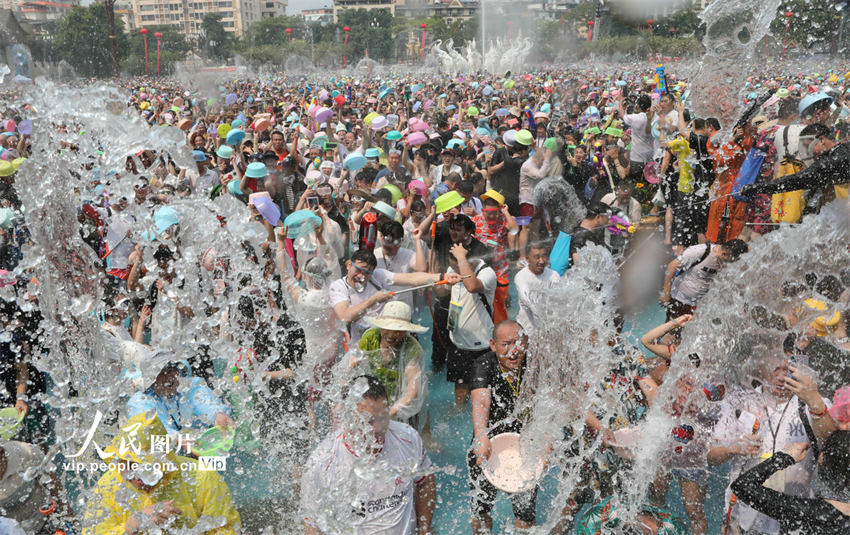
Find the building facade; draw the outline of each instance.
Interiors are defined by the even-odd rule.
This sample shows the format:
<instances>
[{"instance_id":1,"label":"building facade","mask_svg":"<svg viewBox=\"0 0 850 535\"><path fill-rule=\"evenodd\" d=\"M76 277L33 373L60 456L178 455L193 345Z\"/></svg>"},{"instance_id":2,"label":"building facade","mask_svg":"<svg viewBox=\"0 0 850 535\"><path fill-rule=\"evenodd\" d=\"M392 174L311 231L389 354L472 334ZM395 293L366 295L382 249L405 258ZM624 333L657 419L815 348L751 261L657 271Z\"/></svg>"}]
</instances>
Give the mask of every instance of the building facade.
<instances>
[{"instance_id":1,"label":"building facade","mask_svg":"<svg viewBox=\"0 0 850 535\"><path fill-rule=\"evenodd\" d=\"M244 33L246 29L261 18L267 0L132 0L132 9L135 28L157 25L170 25L188 37L198 36L201 32L203 17L209 13L222 14L222 24L226 30L240 36Z\"/></svg>"},{"instance_id":2,"label":"building facade","mask_svg":"<svg viewBox=\"0 0 850 535\"><path fill-rule=\"evenodd\" d=\"M288 4L286 0L261 0L261 18L272 18L286 15L287 6Z\"/></svg>"},{"instance_id":3,"label":"building facade","mask_svg":"<svg viewBox=\"0 0 850 535\"><path fill-rule=\"evenodd\" d=\"M301 15L304 20L309 23L326 23L333 22L334 18L334 11L332 7L321 7L323 8L307 9L301 11Z\"/></svg>"},{"instance_id":4,"label":"building facade","mask_svg":"<svg viewBox=\"0 0 850 535\"><path fill-rule=\"evenodd\" d=\"M333 23L338 22L340 12L350 9L363 9L368 11L373 10L388 10L394 17L396 14L396 0L334 0L333 9Z\"/></svg>"},{"instance_id":5,"label":"building facade","mask_svg":"<svg viewBox=\"0 0 850 535\"><path fill-rule=\"evenodd\" d=\"M40 32L43 25L48 22L62 18L66 14L74 7L80 5L80 0L37 1L35 0L0 0L0 9L12 11L21 22L31 25L36 32Z\"/></svg>"}]
</instances>

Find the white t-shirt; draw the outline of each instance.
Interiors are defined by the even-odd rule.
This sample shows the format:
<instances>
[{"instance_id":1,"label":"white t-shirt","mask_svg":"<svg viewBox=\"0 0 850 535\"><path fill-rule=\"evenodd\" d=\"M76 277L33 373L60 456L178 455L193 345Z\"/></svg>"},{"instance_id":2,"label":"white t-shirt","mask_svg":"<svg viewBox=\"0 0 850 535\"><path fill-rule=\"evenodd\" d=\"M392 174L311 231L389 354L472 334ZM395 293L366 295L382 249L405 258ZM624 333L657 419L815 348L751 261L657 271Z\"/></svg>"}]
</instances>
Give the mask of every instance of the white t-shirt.
<instances>
[{"instance_id":1,"label":"white t-shirt","mask_svg":"<svg viewBox=\"0 0 850 535\"><path fill-rule=\"evenodd\" d=\"M533 274L527 266L516 274L514 281L517 291L520 309L517 315L516 321L521 324L525 330L532 331L536 328L535 319L535 308L533 295L549 287L553 284L560 280L559 274L547 267L540 276Z\"/></svg>"},{"instance_id":2,"label":"white t-shirt","mask_svg":"<svg viewBox=\"0 0 850 535\"><path fill-rule=\"evenodd\" d=\"M432 188L438 184L442 183L444 181L444 177L446 177L452 173L457 173L458 175L462 175L462 169L457 165L453 163L448 171L444 173L444 166L445 165L441 164L436 166L431 169L432 184Z\"/></svg>"},{"instance_id":3,"label":"white t-shirt","mask_svg":"<svg viewBox=\"0 0 850 535\"><path fill-rule=\"evenodd\" d=\"M431 462L425 451L419 434L407 424L391 420L381 452L372 458L359 458L346 442L344 433L329 437L318 446L308 461L301 485L301 515L307 522L320 526L330 521L329 532L362 535L416 535L415 486L425 478Z\"/></svg>"},{"instance_id":4,"label":"white t-shirt","mask_svg":"<svg viewBox=\"0 0 850 535\"><path fill-rule=\"evenodd\" d=\"M640 203L634 197L630 197L627 206L620 206L617 201L617 194L613 192L605 195L601 198L601 202L611 207L624 211L629 219L630 222L635 224L639 223L642 216L642 211Z\"/></svg>"},{"instance_id":5,"label":"white t-shirt","mask_svg":"<svg viewBox=\"0 0 850 535\"><path fill-rule=\"evenodd\" d=\"M637 162L648 162L652 159L654 152L654 140L651 134L646 132L646 124L647 118L646 113L638 113L624 115L624 121L631 129L632 144L630 154L630 160Z\"/></svg>"},{"instance_id":6,"label":"white t-shirt","mask_svg":"<svg viewBox=\"0 0 850 535\"><path fill-rule=\"evenodd\" d=\"M800 142L800 135L805 126L801 124L794 124L787 126L781 126L776 132L774 136L774 143L776 151L776 162L779 163L786 157L786 146L784 140L784 130L788 129L788 136L787 153L792 155L803 162L807 167L811 162L812 157L807 149Z\"/></svg>"},{"instance_id":7,"label":"white t-shirt","mask_svg":"<svg viewBox=\"0 0 850 535\"><path fill-rule=\"evenodd\" d=\"M712 438L714 445L728 445L742 436L752 434L752 426L748 429L740 422L747 419L738 415L747 412L756 417L759 423L758 435L762 442L761 452L766 455L783 450L786 445L797 442L809 443L805 428L798 413L798 397L793 397L787 402L772 401L758 393L727 397L724 401L720 419L715 426ZM769 479L765 484L785 494L801 497L811 497L810 481L815 469L812 455L808 455L804 461L787 468ZM732 511L732 518L736 519L743 530L753 530L770 535L779 534L780 527L777 521L739 502ZM732 461L729 477L730 484L744 471L760 463L763 459L759 456L735 456ZM727 487L725 496L727 505L731 496L731 489Z\"/></svg>"},{"instance_id":8,"label":"white t-shirt","mask_svg":"<svg viewBox=\"0 0 850 535\"><path fill-rule=\"evenodd\" d=\"M393 258L387 258L384 253L383 248L376 248L374 252L377 259L377 263L378 267L385 269L394 273L411 273L415 271L414 266L416 259L416 255L414 251L401 247ZM413 311L413 296L414 292L406 292L397 296L396 300L404 302L410 306ZM388 291L396 291L405 288L404 286L393 285L387 288Z\"/></svg>"},{"instance_id":9,"label":"white t-shirt","mask_svg":"<svg viewBox=\"0 0 850 535\"><path fill-rule=\"evenodd\" d=\"M450 310L449 309L450 323L454 319L450 334L451 341L460 349L478 351L488 348L493 326L492 317L484 305L479 294L468 292L462 282L452 286ZM497 277L495 271L489 266L480 267L483 261L479 260L474 269L477 277L484 286L483 293L492 310L492 305L497 284ZM454 272L450 267L448 272Z\"/></svg>"},{"instance_id":10,"label":"white t-shirt","mask_svg":"<svg viewBox=\"0 0 850 535\"><path fill-rule=\"evenodd\" d=\"M350 306L355 306L365 301L378 292L386 290L393 284L393 273L384 269L376 268L363 291L359 293L348 284L345 277L336 280L329 285L329 298L332 309L337 303L348 302ZM348 330L352 344L355 344L370 326L363 320L367 316L374 316L380 314L384 303L377 303L370 308L362 318L350 324Z\"/></svg>"},{"instance_id":11,"label":"white t-shirt","mask_svg":"<svg viewBox=\"0 0 850 535\"><path fill-rule=\"evenodd\" d=\"M711 248L711 244L699 244L687 248L678 259L680 273L674 279L671 290L671 297L684 304L695 305L708 291L715 275L720 268L720 262L710 251L706 258L700 263L700 259L704 254L707 247Z\"/></svg>"}]
</instances>

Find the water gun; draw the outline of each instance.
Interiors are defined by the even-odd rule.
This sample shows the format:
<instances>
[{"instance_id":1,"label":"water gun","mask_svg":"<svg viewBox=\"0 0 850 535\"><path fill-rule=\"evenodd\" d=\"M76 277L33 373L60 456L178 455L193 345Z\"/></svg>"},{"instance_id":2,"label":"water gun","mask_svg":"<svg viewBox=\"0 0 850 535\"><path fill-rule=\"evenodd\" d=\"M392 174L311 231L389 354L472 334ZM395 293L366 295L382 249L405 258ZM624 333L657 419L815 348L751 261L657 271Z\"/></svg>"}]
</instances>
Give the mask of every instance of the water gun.
<instances>
[{"instance_id":1,"label":"water gun","mask_svg":"<svg viewBox=\"0 0 850 535\"><path fill-rule=\"evenodd\" d=\"M592 157L592 161L594 166L598 171L603 169L604 153L602 149L602 143L598 141L595 145L595 150Z\"/></svg>"},{"instance_id":2,"label":"water gun","mask_svg":"<svg viewBox=\"0 0 850 535\"><path fill-rule=\"evenodd\" d=\"M351 81L349 81L347 88L347 99L349 103L353 101L352 96L352 88Z\"/></svg>"},{"instance_id":3,"label":"water gun","mask_svg":"<svg viewBox=\"0 0 850 535\"><path fill-rule=\"evenodd\" d=\"M630 223L627 219L618 215L610 215L609 224L606 228L611 233L622 236L628 234L632 234L636 231L634 224Z\"/></svg>"},{"instance_id":4,"label":"water gun","mask_svg":"<svg viewBox=\"0 0 850 535\"><path fill-rule=\"evenodd\" d=\"M656 87L656 91L658 94L660 96L667 93L666 79L665 74L665 68L663 64L658 64L656 67L655 83Z\"/></svg>"},{"instance_id":5,"label":"water gun","mask_svg":"<svg viewBox=\"0 0 850 535\"><path fill-rule=\"evenodd\" d=\"M528 121L529 129L532 133L536 131L536 126L534 118L529 105L526 105L524 109L524 113Z\"/></svg>"}]
</instances>

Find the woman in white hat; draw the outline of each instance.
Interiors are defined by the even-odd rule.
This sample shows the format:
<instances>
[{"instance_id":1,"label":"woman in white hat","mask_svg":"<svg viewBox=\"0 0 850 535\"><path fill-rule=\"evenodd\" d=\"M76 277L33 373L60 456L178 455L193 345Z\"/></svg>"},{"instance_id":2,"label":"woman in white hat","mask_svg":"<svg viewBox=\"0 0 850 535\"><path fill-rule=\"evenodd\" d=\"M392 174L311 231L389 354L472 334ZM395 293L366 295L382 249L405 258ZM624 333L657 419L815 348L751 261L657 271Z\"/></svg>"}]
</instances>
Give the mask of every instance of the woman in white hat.
<instances>
[{"instance_id":1,"label":"woman in white hat","mask_svg":"<svg viewBox=\"0 0 850 535\"><path fill-rule=\"evenodd\" d=\"M385 305L380 315L366 318L367 322L373 326L364 333L358 344L361 355L351 357L350 367L368 366L371 374L382 382L388 393L390 404L390 418L409 423L418 429L424 424L424 418L416 418L422 411L427 399L427 382L422 365L424 354L423 348L411 333L425 333L427 328L411 322L411 307L402 301L391 301Z\"/></svg>"}]
</instances>

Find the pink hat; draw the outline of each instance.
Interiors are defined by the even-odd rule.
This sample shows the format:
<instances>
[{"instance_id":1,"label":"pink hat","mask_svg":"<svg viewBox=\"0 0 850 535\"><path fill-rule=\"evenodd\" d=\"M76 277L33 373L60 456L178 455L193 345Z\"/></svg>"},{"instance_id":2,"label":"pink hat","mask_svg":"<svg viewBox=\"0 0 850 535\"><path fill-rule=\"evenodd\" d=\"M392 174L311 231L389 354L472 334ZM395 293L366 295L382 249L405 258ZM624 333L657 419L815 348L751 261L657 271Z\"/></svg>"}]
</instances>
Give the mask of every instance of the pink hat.
<instances>
[{"instance_id":1,"label":"pink hat","mask_svg":"<svg viewBox=\"0 0 850 535\"><path fill-rule=\"evenodd\" d=\"M425 196L427 193L427 188L424 182L420 180L411 180L408 184L408 189L414 190L416 195Z\"/></svg>"},{"instance_id":2,"label":"pink hat","mask_svg":"<svg viewBox=\"0 0 850 535\"><path fill-rule=\"evenodd\" d=\"M835 392L833 400L833 405L828 411L831 417L838 422L845 423L850 423L850 386L845 386L840 388Z\"/></svg>"}]
</instances>

